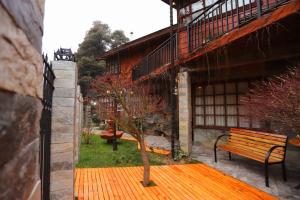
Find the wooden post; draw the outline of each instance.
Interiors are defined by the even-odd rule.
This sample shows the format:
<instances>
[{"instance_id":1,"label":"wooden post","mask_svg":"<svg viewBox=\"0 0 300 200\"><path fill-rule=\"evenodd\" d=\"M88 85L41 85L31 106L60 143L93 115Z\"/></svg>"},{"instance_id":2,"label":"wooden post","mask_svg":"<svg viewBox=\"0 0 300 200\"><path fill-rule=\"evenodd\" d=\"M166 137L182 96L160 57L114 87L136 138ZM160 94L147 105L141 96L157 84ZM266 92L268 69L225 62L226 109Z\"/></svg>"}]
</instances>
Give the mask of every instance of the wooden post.
<instances>
[{"instance_id":1,"label":"wooden post","mask_svg":"<svg viewBox=\"0 0 300 200\"><path fill-rule=\"evenodd\" d=\"M172 125L171 142L172 157L174 160L175 154L175 135L177 135L176 126L177 128L176 119L176 97L174 94L175 82L175 75L176 77L174 66L174 45L172 41L173 37L173 0L169 0L170 8L170 39L171 57L171 61L170 65L171 73L170 83L171 89L170 87L171 95L171 101L170 103L172 115L171 124Z\"/></svg>"}]
</instances>

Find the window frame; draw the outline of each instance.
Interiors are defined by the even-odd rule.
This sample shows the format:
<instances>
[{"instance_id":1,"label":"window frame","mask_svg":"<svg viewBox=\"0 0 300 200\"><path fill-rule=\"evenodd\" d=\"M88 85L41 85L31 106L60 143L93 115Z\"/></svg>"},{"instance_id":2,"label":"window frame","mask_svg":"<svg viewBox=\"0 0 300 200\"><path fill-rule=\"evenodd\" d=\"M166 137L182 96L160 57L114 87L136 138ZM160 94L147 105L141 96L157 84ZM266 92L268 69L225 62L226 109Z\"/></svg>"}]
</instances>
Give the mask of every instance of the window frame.
<instances>
[{"instance_id":1,"label":"window frame","mask_svg":"<svg viewBox=\"0 0 300 200\"><path fill-rule=\"evenodd\" d=\"M119 52L118 54L111 56L108 58L107 57L106 64L106 74L120 74L121 72L120 57Z\"/></svg>"},{"instance_id":2,"label":"window frame","mask_svg":"<svg viewBox=\"0 0 300 200\"><path fill-rule=\"evenodd\" d=\"M193 125L193 128L210 129L227 129L235 127L250 129L259 129L259 127L254 127L254 121L250 117L248 122L249 126L241 126L240 118L247 117L246 115L241 113L241 104L239 100L241 95L242 96L248 92L239 92L239 84L247 83L248 91L254 86L252 84L254 81L247 80L236 80L234 81L226 81L214 82L210 84L194 84L192 87L192 109L193 117L192 121ZM236 117L236 126L228 126L228 117ZM233 83L235 87L235 92L226 92L226 84L231 84ZM235 103L227 104L227 95L235 95ZM236 106L236 114L228 114L228 106ZM216 85L223 85L223 90L222 94L216 94ZM223 104L216 104L216 96L220 95L224 96L223 97ZM223 106L224 111L222 112L225 114L216 114L216 106ZM217 125L217 117L224 117L224 126ZM213 125L207 125L206 121L209 116L213 116ZM213 106L213 114L206 114L207 106ZM207 95L205 91L208 86L212 86L212 90L213 90L212 94ZM197 124L196 119L197 116L202 116L203 125ZM208 105L206 103L206 97L213 97L213 103ZM202 114L196 114L196 109L202 106ZM196 104L196 100L199 96L202 100L202 104ZM202 87L202 94L197 94L197 88Z\"/></svg>"}]
</instances>

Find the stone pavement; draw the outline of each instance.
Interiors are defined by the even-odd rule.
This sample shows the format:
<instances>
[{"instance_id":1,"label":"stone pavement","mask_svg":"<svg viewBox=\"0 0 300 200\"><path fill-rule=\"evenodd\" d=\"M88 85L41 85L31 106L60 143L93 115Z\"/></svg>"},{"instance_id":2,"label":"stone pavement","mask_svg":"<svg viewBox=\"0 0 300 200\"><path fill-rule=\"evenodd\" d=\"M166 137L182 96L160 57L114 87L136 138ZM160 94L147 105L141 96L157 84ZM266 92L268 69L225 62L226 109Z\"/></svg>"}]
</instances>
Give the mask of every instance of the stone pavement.
<instances>
[{"instance_id":1,"label":"stone pavement","mask_svg":"<svg viewBox=\"0 0 300 200\"><path fill-rule=\"evenodd\" d=\"M201 151L199 146L193 146L192 158L204 163L235 178L245 182L268 193L278 197L283 200L300 200L300 169L294 168L287 166L287 182L283 182L282 175L281 165L273 165L269 167L270 177L269 182L270 186L269 188L265 186L264 165L255 161L244 158L236 155L232 155L232 161L229 162L228 155L218 151L218 162L215 164L214 159L213 152L205 152Z\"/></svg>"},{"instance_id":2,"label":"stone pavement","mask_svg":"<svg viewBox=\"0 0 300 200\"><path fill-rule=\"evenodd\" d=\"M146 135L145 138L145 142L148 147L150 147L166 150L171 150L171 143L166 138L162 136ZM129 137L133 137L130 134L126 133L122 134L127 137L127 138Z\"/></svg>"}]
</instances>

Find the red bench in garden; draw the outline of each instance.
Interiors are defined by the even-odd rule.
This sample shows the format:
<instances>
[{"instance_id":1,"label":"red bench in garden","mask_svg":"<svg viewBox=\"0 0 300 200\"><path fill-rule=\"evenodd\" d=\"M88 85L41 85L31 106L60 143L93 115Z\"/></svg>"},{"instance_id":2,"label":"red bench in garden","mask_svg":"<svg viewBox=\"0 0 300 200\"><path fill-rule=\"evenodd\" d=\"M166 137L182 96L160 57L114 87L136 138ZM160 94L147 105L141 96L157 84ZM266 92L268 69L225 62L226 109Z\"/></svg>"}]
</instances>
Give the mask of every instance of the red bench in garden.
<instances>
[{"instance_id":1,"label":"red bench in garden","mask_svg":"<svg viewBox=\"0 0 300 200\"><path fill-rule=\"evenodd\" d=\"M217 149L223 150L229 153L229 158L231 161L231 154L236 154L259 162L264 164L265 168L265 183L268 188L269 186L269 176L268 169L269 165L278 164L282 164L282 170L283 178L286 182L285 160L287 141L287 136L283 135L267 133L238 128L231 128L229 134L225 134L218 137L214 145L214 150L215 162L217 162ZM222 137L227 137L226 142L221 144L218 143Z\"/></svg>"}]
</instances>

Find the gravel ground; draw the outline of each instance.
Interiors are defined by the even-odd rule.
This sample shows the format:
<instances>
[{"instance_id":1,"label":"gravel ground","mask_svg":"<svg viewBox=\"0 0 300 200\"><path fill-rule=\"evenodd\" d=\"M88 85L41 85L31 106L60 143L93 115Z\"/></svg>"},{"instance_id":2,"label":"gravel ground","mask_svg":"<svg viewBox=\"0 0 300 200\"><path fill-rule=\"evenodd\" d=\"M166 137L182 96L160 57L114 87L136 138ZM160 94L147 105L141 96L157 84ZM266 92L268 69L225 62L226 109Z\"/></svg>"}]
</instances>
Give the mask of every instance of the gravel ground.
<instances>
[{"instance_id":1,"label":"gravel ground","mask_svg":"<svg viewBox=\"0 0 300 200\"><path fill-rule=\"evenodd\" d=\"M161 136L154 136L150 135L145 137L145 141L147 146L150 147L159 148L157 149L171 150L171 145L170 143L165 137ZM122 134L127 137L133 137L127 133Z\"/></svg>"}]
</instances>

